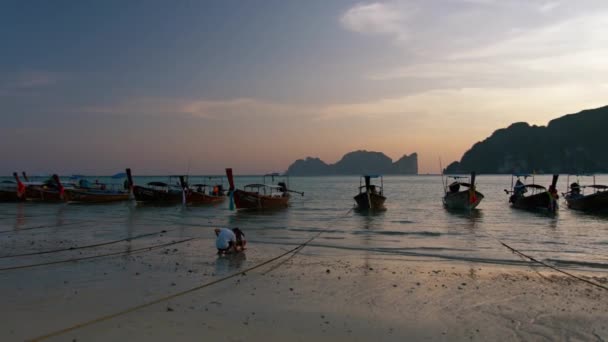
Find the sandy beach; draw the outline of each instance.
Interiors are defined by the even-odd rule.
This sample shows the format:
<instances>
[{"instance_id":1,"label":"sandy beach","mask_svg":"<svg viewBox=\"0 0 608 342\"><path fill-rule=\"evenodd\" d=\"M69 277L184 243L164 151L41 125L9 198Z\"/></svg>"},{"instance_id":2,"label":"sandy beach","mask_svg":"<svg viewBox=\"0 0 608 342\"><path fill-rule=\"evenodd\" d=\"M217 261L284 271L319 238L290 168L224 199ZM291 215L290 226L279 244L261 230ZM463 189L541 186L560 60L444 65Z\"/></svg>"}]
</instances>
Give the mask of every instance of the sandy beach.
<instances>
[{"instance_id":1,"label":"sandy beach","mask_svg":"<svg viewBox=\"0 0 608 342\"><path fill-rule=\"evenodd\" d=\"M542 268L496 266L466 262L449 262L428 258L411 258L366 252L322 253L315 247L306 247L300 253L203 289L101 322L67 332L47 340L54 341L202 341L242 341L317 340L326 341L481 340L566 340L603 341L608 339L608 292ZM165 248L138 254L1 272L0 286L4 294L0 338L4 341L22 341L40 336L213 281L260 263L289 249L271 245L253 245L243 254L227 257L215 257L211 239L199 239ZM587 278L607 286L607 278L587 273ZM22 264L47 261L51 256L34 256ZM173 241L176 237L156 237L154 243ZM124 251L124 246L103 248L107 251ZM73 257L84 257L89 251L74 252ZM147 244L133 242L132 250Z\"/></svg>"}]
</instances>

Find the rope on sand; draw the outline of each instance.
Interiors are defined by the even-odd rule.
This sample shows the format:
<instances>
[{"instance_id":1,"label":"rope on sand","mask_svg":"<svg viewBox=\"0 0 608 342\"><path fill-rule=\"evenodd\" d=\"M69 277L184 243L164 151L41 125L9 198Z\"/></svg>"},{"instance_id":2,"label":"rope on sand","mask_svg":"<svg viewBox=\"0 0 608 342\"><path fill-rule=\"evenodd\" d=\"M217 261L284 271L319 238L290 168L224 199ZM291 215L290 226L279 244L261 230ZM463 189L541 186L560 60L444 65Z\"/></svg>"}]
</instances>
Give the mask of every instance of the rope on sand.
<instances>
[{"instance_id":1,"label":"rope on sand","mask_svg":"<svg viewBox=\"0 0 608 342\"><path fill-rule=\"evenodd\" d=\"M4 268L0 268L0 271L4 271L28 268L51 265L63 263L74 262L112 256L133 254L157 249L190 241L197 238L189 238L187 239L175 241L168 243L135 249L126 251L116 252L73 259L68 259L41 263L24 265L8 267Z\"/></svg>"},{"instance_id":2,"label":"rope on sand","mask_svg":"<svg viewBox=\"0 0 608 342\"><path fill-rule=\"evenodd\" d=\"M163 302L206 288L225 281L267 265L292 253L296 254L325 231L325 229L320 231L304 242L297 246L268 260L264 261L246 269L207 283L179 292L145 303L110 314L87 321L76 324L72 326L27 340L27 341L36 342L45 340L85 327L92 325L118 317L144 308ZM353 211L350 209L342 216L336 218L335 220L345 217ZM282 262L279 266L283 264Z\"/></svg>"},{"instance_id":3,"label":"rope on sand","mask_svg":"<svg viewBox=\"0 0 608 342\"><path fill-rule=\"evenodd\" d=\"M0 256L0 259L39 255L46 254L77 250L97 247L109 245L127 241L130 241L141 238L151 236L167 233L172 230L161 230L163 231L153 233L143 234L131 237L110 241L88 245L72 247L36 252L8 255Z\"/></svg>"},{"instance_id":4,"label":"rope on sand","mask_svg":"<svg viewBox=\"0 0 608 342\"><path fill-rule=\"evenodd\" d=\"M94 220L84 220L82 221L78 221L74 222L66 223L51 225L45 225L30 227L15 229L8 230L4 230L0 231L0 234L14 233L18 233L22 231L26 231L31 230L47 228L61 227L66 226L80 224L85 223L98 222Z\"/></svg>"},{"instance_id":5,"label":"rope on sand","mask_svg":"<svg viewBox=\"0 0 608 342\"><path fill-rule=\"evenodd\" d=\"M563 270L539 260L525 254L516 249L497 239L499 243L514 253L522 257L546 267L573 278L604 290L608 290L608 287L578 276Z\"/></svg>"}]
</instances>

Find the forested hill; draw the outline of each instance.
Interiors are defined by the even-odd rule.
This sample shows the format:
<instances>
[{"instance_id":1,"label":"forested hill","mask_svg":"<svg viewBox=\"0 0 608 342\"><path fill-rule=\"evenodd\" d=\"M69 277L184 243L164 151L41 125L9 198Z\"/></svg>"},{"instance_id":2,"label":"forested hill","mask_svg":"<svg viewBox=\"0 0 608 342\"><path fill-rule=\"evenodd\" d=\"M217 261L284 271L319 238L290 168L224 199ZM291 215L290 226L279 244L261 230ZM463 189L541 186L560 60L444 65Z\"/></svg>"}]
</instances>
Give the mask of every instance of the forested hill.
<instances>
[{"instance_id":1,"label":"forested hill","mask_svg":"<svg viewBox=\"0 0 608 342\"><path fill-rule=\"evenodd\" d=\"M550 121L548 126L532 126L522 122L513 124L506 128L495 131L489 138L477 143L463 155L462 159L449 165L446 169L446 173L463 173L474 171L481 173L500 173L523 172L550 173L593 173L608 172L608 106L568 115Z\"/></svg>"}]
</instances>

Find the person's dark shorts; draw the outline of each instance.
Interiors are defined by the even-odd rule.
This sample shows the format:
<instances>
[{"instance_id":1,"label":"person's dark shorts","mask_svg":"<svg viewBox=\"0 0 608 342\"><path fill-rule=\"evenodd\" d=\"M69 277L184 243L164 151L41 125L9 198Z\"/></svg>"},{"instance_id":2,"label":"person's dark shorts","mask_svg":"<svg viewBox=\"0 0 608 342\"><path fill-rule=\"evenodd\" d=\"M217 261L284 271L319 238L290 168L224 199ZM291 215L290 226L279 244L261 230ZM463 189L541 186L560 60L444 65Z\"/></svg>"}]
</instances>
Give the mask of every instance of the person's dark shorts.
<instances>
[{"instance_id":1,"label":"person's dark shorts","mask_svg":"<svg viewBox=\"0 0 608 342\"><path fill-rule=\"evenodd\" d=\"M234 246L234 242L233 241L229 241L229 246L227 248L223 249L218 249L218 254L226 253L230 252L231 248L232 250Z\"/></svg>"}]
</instances>

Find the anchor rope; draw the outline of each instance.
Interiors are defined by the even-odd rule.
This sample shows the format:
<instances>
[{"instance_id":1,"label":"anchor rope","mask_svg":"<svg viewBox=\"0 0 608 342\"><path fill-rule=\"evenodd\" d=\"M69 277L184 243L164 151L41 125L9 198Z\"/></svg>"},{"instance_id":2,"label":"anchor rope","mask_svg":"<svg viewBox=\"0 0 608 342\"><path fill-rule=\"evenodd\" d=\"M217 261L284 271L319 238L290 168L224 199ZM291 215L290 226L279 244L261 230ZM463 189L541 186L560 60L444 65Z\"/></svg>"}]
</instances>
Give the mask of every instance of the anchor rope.
<instances>
[{"instance_id":1,"label":"anchor rope","mask_svg":"<svg viewBox=\"0 0 608 342\"><path fill-rule=\"evenodd\" d=\"M345 214L334 219L327 223L327 227L311 237L297 246L274 257L266 260L248 268L232 274L198 286L166 296L113 313L73 325L69 327L36 337L26 341L36 342L45 340L85 327L92 325L118 317L141 309L185 295L211 286L228 280L247 273L262 267L293 253L296 254L318 237L328 228L330 223L343 218L350 214L353 209L349 209Z\"/></svg>"},{"instance_id":2,"label":"anchor rope","mask_svg":"<svg viewBox=\"0 0 608 342\"><path fill-rule=\"evenodd\" d=\"M46 254L68 251L78 250L97 247L109 245L118 243L126 241L130 241L141 238L151 236L162 234L169 232L174 230L163 230L158 232L143 234L131 237L124 238L122 239L93 244L80 246L62 248L60 249L49 250L43 251L18 254L0 256L0 259L9 258L14 258L18 257L39 255Z\"/></svg>"},{"instance_id":3,"label":"anchor rope","mask_svg":"<svg viewBox=\"0 0 608 342\"><path fill-rule=\"evenodd\" d=\"M191 241L198 238L187 238L189 239L180 240L158 245L149 246L131 250L118 252L109 253L98 255L90 256L79 258L67 259L42 263L30 264L17 266L13 266L4 268L0 268L0 271L5 271L21 269L37 267L42 266L53 265L63 263L74 262L112 256L122 255L126 255L144 252L149 251L182 243L186 242Z\"/></svg>"}]
</instances>

